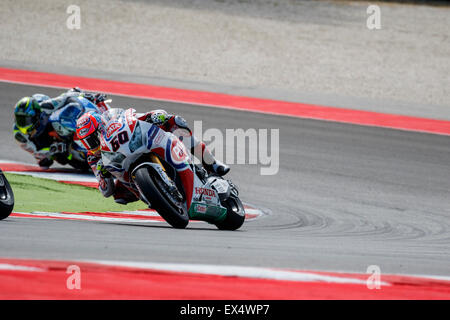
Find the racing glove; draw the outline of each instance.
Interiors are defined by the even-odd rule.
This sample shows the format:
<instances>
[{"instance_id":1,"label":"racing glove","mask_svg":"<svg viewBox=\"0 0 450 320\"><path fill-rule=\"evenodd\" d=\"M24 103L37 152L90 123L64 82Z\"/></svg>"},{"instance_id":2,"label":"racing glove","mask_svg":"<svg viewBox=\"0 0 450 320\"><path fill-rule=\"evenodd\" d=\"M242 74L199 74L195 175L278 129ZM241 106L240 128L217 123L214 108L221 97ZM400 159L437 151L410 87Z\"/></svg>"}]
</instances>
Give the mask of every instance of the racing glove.
<instances>
[{"instance_id":1,"label":"racing glove","mask_svg":"<svg viewBox=\"0 0 450 320\"><path fill-rule=\"evenodd\" d=\"M106 170L100 162L97 166L98 175L97 176L99 183L99 191L101 192L104 197L110 197L113 193L114 195L115 187L114 179L111 174L111 173Z\"/></svg>"}]
</instances>

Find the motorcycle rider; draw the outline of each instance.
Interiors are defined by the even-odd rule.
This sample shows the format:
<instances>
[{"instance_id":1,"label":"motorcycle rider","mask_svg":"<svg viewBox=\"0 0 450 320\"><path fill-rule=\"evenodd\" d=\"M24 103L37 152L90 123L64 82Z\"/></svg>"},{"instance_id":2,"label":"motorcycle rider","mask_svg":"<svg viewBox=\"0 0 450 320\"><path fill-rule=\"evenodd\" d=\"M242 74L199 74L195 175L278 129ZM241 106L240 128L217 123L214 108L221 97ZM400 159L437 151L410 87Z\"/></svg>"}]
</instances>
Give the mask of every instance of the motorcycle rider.
<instances>
[{"instance_id":1,"label":"motorcycle rider","mask_svg":"<svg viewBox=\"0 0 450 320\"><path fill-rule=\"evenodd\" d=\"M100 135L104 133L106 129L104 126L107 122L105 117L95 112L88 112L81 116L77 122L77 135L88 151L88 162L92 169L99 183L99 189L105 197L113 196L116 203L125 204L139 200L136 194L126 187L123 183L118 180L114 181L113 177L103 166L101 159L101 154ZM186 122L183 118L177 115L169 114L164 110L159 109L144 113L136 113L137 119L151 123L157 126L164 131L180 134L179 139L189 146L192 154L201 160L204 167L208 172L213 172L221 177L230 171L230 167L215 159L206 146L204 142L200 141L193 135Z\"/></svg>"},{"instance_id":2,"label":"motorcycle rider","mask_svg":"<svg viewBox=\"0 0 450 320\"><path fill-rule=\"evenodd\" d=\"M15 122L13 126L13 133L15 139L24 150L32 154L38 162L39 166L46 169L52 165L54 160L62 164L67 164L71 159L71 155L67 149L67 141L73 140L73 132L69 132L62 126L57 123L51 123L49 119L53 112L68 107L75 107L75 110L79 110L79 115L84 114L84 108L78 97L83 97L96 104L99 109L107 108L104 102L106 96L101 94L96 94L83 91L76 87L71 89L57 97L52 99L49 96L41 94L35 94L30 97L24 97L18 101L14 108Z\"/></svg>"}]
</instances>

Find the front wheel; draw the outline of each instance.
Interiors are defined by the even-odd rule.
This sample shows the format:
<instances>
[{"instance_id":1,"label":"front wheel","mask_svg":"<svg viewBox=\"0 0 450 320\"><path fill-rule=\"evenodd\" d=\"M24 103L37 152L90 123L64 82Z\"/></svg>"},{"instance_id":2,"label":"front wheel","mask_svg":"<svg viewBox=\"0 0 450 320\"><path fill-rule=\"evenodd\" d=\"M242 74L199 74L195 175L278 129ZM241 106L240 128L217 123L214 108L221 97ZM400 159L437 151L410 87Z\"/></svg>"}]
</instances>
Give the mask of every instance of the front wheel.
<instances>
[{"instance_id":1,"label":"front wheel","mask_svg":"<svg viewBox=\"0 0 450 320\"><path fill-rule=\"evenodd\" d=\"M157 211L169 224L175 228L183 229L189 224L189 216L182 203L172 196L165 187L166 185L157 174L151 174L145 166L135 171L133 179L139 190L147 200L151 203L151 207Z\"/></svg>"},{"instance_id":2,"label":"front wheel","mask_svg":"<svg viewBox=\"0 0 450 320\"><path fill-rule=\"evenodd\" d=\"M14 205L14 197L12 189L9 183L6 178L0 170L0 220L7 218L11 213L13 209Z\"/></svg>"},{"instance_id":3,"label":"front wheel","mask_svg":"<svg viewBox=\"0 0 450 320\"><path fill-rule=\"evenodd\" d=\"M221 204L227 209L227 213L226 218L222 221L215 224L221 230L236 230L242 226L244 222L245 218L245 212L244 207L242 203L238 197L234 195L230 195L230 197L225 201Z\"/></svg>"}]
</instances>

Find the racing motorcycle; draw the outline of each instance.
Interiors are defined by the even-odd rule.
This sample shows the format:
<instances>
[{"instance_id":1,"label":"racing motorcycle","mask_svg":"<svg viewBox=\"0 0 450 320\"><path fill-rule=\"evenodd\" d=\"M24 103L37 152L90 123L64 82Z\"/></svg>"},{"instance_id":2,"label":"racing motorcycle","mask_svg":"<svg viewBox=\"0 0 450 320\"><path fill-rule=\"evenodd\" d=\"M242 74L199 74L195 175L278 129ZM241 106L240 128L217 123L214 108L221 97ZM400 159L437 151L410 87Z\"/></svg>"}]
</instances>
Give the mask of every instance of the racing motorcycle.
<instances>
[{"instance_id":1,"label":"racing motorcycle","mask_svg":"<svg viewBox=\"0 0 450 320\"><path fill-rule=\"evenodd\" d=\"M173 133L164 131L154 124L137 119L134 109L109 109L105 130L100 136L102 160L104 167L114 176L133 191L144 202L150 207L154 209L172 226L176 228L185 228L191 220L201 220L213 224L222 230L235 230L241 227L245 218L245 212L244 207L239 197L238 189L232 182L214 174L208 174L206 170L193 162L193 158L182 141Z\"/></svg>"},{"instance_id":2,"label":"racing motorcycle","mask_svg":"<svg viewBox=\"0 0 450 320\"><path fill-rule=\"evenodd\" d=\"M67 106L55 111L50 115L49 120L58 135L57 137L54 137L54 142L50 145L49 150L54 160L63 165L69 164L71 166L76 169L84 171L91 171L87 161L87 150L75 134L76 128L76 120L84 113L92 110L99 112L103 112L109 109L108 103L112 100L107 100L102 103L102 107L98 107L86 98L80 96L76 98L82 107L81 110L78 105L68 104Z\"/></svg>"},{"instance_id":3,"label":"racing motorcycle","mask_svg":"<svg viewBox=\"0 0 450 320\"><path fill-rule=\"evenodd\" d=\"M7 218L11 213L13 209L14 205L14 195L11 187L9 183L0 168L0 220Z\"/></svg>"}]
</instances>

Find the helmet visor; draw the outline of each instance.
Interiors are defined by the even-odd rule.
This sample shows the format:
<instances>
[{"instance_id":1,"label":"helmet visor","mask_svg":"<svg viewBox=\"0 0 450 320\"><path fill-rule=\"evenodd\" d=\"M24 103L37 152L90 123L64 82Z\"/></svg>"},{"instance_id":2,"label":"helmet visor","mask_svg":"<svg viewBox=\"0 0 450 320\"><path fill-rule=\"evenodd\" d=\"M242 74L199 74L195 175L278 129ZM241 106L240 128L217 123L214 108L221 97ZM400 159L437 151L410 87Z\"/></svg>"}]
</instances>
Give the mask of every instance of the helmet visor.
<instances>
[{"instance_id":1,"label":"helmet visor","mask_svg":"<svg viewBox=\"0 0 450 320\"><path fill-rule=\"evenodd\" d=\"M83 139L84 144L90 149L88 150L94 150L98 149L100 145L100 141L99 140L96 133L92 134Z\"/></svg>"},{"instance_id":2,"label":"helmet visor","mask_svg":"<svg viewBox=\"0 0 450 320\"><path fill-rule=\"evenodd\" d=\"M26 133L32 130L36 121L36 117L28 115L22 114L17 114L15 115L17 127L19 128L22 133Z\"/></svg>"}]
</instances>

